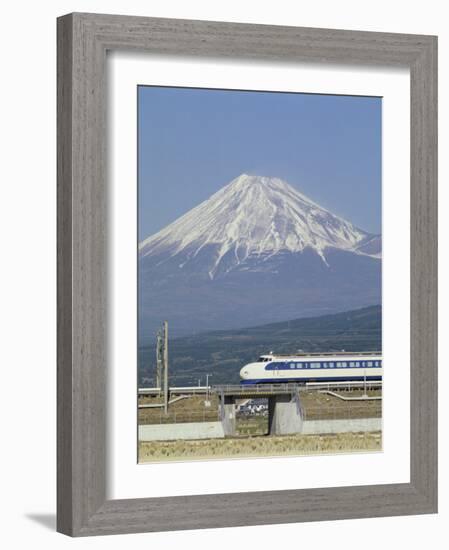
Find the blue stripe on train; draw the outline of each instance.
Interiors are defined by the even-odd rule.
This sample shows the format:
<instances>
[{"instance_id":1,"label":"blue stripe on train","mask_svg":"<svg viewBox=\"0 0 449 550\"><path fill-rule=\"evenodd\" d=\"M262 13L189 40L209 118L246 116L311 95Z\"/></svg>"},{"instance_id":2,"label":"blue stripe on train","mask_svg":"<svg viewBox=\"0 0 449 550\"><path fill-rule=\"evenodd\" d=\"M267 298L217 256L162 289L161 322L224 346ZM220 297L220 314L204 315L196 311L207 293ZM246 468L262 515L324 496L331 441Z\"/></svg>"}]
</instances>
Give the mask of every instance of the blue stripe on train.
<instances>
[{"instance_id":1,"label":"blue stripe on train","mask_svg":"<svg viewBox=\"0 0 449 550\"><path fill-rule=\"evenodd\" d=\"M275 383L298 382L329 382L342 381L340 382L349 381L381 381L383 376L367 376L366 378L363 376L353 376L351 377L334 377L312 378L314 377L306 378L291 378L283 377L268 379L261 379L241 380L240 384L244 385L251 384Z\"/></svg>"},{"instance_id":2,"label":"blue stripe on train","mask_svg":"<svg viewBox=\"0 0 449 550\"><path fill-rule=\"evenodd\" d=\"M371 360L371 366L367 365L368 361L357 361L360 365L356 366L352 365L350 367L349 363L355 363L356 361L349 361L341 362L345 364L337 366L338 361L328 362L330 361L310 362L297 362L293 361L279 362L271 362L266 364L264 370L268 371L273 370L307 370L319 368L338 370L344 368L361 368L365 369L382 368L382 360ZM317 363L320 363L321 367L316 367Z\"/></svg>"}]
</instances>

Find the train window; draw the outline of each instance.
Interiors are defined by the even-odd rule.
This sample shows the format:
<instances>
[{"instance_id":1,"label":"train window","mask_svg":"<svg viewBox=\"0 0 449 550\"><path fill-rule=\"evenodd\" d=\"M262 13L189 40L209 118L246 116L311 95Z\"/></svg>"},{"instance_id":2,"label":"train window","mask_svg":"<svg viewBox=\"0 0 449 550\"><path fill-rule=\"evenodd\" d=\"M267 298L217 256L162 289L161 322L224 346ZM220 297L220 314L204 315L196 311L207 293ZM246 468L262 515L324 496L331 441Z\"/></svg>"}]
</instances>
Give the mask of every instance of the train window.
<instances>
[{"instance_id":1,"label":"train window","mask_svg":"<svg viewBox=\"0 0 449 550\"><path fill-rule=\"evenodd\" d=\"M346 367L347 365L347 363L346 362L342 362L342 367Z\"/></svg>"},{"instance_id":2,"label":"train window","mask_svg":"<svg viewBox=\"0 0 449 550\"><path fill-rule=\"evenodd\" d=\"M355 364L356 367L359 367L360 366L360 362L356 361Z\"/></svg>"},{"instance_id":3,"label":"train window","mask_svg":"<svg viewBox=\"0 0 449 550\"><path fill-rule=\"evenodd\" d=\"M354 367L354 362L350 362L349 365L350 367Z\"/></svg>"},{"instance_id":4,"label":"train window","mask_svg":"<svg viewBox=\"0 0 449 550\"><path fill-rule=\"evenodd\" d=\"M336 363L337 367L341 367L341 362L338 362Z\"/></svg>"},{"instance_id":5,"label":"train window","mask_svg":"<svg viewBox=\"0 0 449 550\"><path fill-rule=\"evenodd\" d=\"M373 366L373 362L372 361L368 361L367 364L368 367L372 367Z\"/></svg>"},{"instance_id":6,"label":"train window","mask_svg":"<svg viewBox=\"0 0 449 550\"><path fill-rule=\"evenodd\" d=\"M333 362L329 362L328 365L328 367L333 368L334 367L334 363Z\"/></svg>"}]
</instances>

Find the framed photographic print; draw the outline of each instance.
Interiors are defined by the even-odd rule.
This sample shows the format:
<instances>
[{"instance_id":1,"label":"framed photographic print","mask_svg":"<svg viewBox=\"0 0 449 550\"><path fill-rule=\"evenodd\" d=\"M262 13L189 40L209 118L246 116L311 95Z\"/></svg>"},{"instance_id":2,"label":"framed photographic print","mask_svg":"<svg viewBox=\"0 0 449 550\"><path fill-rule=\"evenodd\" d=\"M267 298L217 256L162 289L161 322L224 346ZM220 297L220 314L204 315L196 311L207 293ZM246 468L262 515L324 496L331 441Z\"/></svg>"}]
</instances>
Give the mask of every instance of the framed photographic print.
<instances>
[{"instance_id":1,"label":"framed photographic print","mask_svg":"<svg viewBox=\"0 0 449 550\"><path fill-rule=\"evenodd\" d=\"M437 499L436 432L436 112L436 37L87 14L71 14L58 19L58 531L74 536L276 523L436 512Z\"/></svg>"}]
</instances>

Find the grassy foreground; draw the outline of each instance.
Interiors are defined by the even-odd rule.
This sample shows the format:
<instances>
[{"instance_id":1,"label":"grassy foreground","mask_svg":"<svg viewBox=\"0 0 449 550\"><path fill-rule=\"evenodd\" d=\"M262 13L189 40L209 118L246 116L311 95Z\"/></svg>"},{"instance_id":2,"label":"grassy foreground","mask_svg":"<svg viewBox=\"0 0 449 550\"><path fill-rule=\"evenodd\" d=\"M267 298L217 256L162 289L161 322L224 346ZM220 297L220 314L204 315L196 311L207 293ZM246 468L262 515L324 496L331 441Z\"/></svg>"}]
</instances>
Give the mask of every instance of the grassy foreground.
<instances>
[{"instance_id":1,"label":"grassy foreground","mask_svg":"<svg viewBox=\"0 0 449 550\"><path fill-rule=\"evenodd\" d=\"M346 433L327 435L301 435L269 436L199 440L139 442L139 463L175 460L179 461L209 459L237 458L241 457L328 454L353 452L382 451L382 445L381 432L365 432L361 433Z\"/></svg>"}]
</instances>

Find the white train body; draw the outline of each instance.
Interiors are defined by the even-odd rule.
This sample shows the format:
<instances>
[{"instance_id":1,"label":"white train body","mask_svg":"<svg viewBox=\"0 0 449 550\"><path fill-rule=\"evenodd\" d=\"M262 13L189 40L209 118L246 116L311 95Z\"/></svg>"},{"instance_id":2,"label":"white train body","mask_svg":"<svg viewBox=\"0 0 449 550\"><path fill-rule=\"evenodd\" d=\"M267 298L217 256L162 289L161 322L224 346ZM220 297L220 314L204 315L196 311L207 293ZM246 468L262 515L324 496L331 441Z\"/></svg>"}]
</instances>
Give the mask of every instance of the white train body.
<instances>
[{"instance_id":1,"label":"white train body","mask_svg":"<svg viewBox=\"0 0 449 550\"><path fill-rule=\"evenodd\" d=\"M382 380L382 355L378 352L371 352L349 353L338 352L338 353L283 355L272 354L262 355L256 362L245 365L240 372L241 384L285 383L290 382L298 383L321 382L350 381L367 381Z\"/></svg>"}]
</instances>

